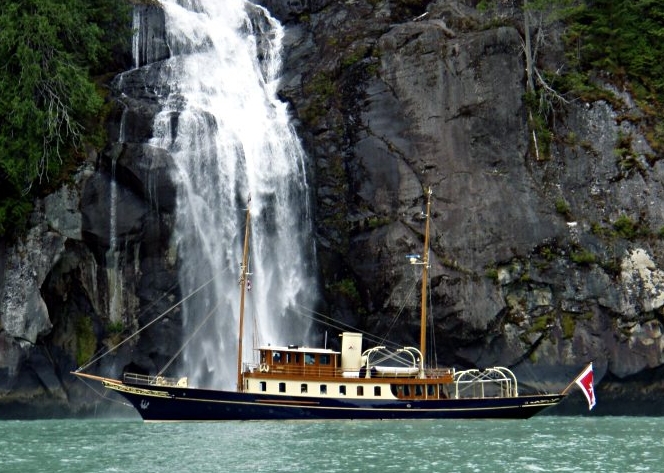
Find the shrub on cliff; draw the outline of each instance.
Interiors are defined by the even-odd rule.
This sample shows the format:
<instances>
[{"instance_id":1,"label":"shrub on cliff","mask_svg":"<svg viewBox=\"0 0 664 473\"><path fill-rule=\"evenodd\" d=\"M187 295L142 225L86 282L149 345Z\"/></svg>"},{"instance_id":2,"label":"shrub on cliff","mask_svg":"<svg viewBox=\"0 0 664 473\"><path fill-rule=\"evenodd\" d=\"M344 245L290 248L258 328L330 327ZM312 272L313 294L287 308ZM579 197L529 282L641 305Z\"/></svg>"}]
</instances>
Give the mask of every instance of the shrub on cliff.
<instances>
[{"instance_id":1,"label":"shrub on cliff","mask_svg":"<svg viewBox=\"0 0 664 473\"><path fill-rule=\"evenodd\" d=\"M30 202L51 179L59 177L62 171L75 161L82 144L99 129L97 117L104 101L92 78L90 71L101 72L121 43L130 35L128 2L113 0L100 0L93 2L82 0L5 0L0 16L0 189L0 235L4 235L23 223L30 208Z\"/></svg>"},{"instance_id":2,"label":"shrub on cliff","mask_svg":"<svg viewBox=\"0 0 664 473\"><path fill-rule=\"evenodd\" d=\"M595 0L586 2L573 16L567 36L568 57L574 69L567 77L567 84L574 90L579 90L578 84L585 78L587 84L591 76L598 76L630 91L647 117L645 133L651 146L661 154L664 150L664 127L662 121L664 110L664 44L661 40L664 35L664 4L657 0Z\"/></svg>"}]
</instances>

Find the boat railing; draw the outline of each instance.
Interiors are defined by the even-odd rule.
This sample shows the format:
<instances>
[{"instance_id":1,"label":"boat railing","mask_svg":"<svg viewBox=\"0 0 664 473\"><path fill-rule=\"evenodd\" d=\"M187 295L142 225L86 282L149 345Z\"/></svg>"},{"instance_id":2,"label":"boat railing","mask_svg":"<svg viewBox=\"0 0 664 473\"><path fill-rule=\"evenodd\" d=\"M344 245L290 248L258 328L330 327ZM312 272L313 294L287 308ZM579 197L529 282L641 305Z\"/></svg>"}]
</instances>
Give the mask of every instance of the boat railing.
<instances>
[{"instance_id":1,"label":"boat railing","mask_svg":"<svg viewBox=\"0 0 664 473\"><path fill-rule=\"evenodd\" d=\"M350 371L323 365L300 365L244 363L242 372L270 377L274 376L326 378L409 378L418 377L418 369L411 367L380 367L374 366L367 370L366 367ZM424 373L426 379L435 379L440 382L449 383L454 382L454 376L455 372L453 368L427 368Z\"/></svg>"},{"instance_id":2,"label":"boat railing","mask_svg":"<svg viewBox=\"0 0 664 473\"><path fill-rule=\"evenodd\" d=\"M450 383L454 381L455 372L455 368L426 368L424 372L427 379L438 379L442 382L446 382Z\"/></svg>"},{"instance_id":3,"label":"boat railing","mask_svg":"<svg viewBox=\"0 0 664 473\"><path fill-rule=\"evenodd\" d=\"M244 373L258 373L262 375L273 376L291 376L296 377L300 376L319 377L341 377L341 371L333 366L319 365L299 365L277 364L266 364L244 363Z\"/></svg>"},{"instance_id":4,"label":"boat railing","mask_svg":"<svg viewBox=\"0 0 664 473\"><path fill-rule=\"evenodd\" d=\"M161 386L186 387L188 386L188 381L186 377L178 378L162 376L155 376L132 373L125 373L123 379L125 383L130 384Z\"/></svg>"},{"instance_id":5,"label":"boat railing","mask_svg":"<svg viewBox=\"0 0 664 473\"><path fill-rule=\"evenodd\" d=\"M456 372L454 377L455 393L455 398L467 398L471 397L475 398L496 397L518 397L518 387L516 377L509 369L502 367L493 367L485 369L473 369Z\"/></svg>"}]
</instances>

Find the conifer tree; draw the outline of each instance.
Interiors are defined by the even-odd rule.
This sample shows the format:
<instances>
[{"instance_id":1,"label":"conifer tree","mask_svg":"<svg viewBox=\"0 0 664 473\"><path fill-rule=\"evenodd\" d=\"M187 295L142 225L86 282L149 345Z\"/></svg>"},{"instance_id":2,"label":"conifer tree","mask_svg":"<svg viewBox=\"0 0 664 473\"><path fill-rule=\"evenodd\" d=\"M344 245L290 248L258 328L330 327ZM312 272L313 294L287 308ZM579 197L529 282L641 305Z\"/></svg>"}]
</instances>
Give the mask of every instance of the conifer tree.
<instances>
[{"instance_id":1,"label":"conifer tree","mask_svg":"<svg viewBox=\"0 0 664 473\"><path fill-rule=\"evenodd\" d=\"M90 70L109 60L109 51L123 38L129 35L127 4L122 0L100 0L93 2L82 0L4 0L0 15L0 184L0 236L22 221L29 210L35 184L39 187L58 174L63 165L73 160L84 139L92 132L103 101L90 75ZM110 20L124 24L124 28L107 24Z\"/></svg>"}]
</instances>

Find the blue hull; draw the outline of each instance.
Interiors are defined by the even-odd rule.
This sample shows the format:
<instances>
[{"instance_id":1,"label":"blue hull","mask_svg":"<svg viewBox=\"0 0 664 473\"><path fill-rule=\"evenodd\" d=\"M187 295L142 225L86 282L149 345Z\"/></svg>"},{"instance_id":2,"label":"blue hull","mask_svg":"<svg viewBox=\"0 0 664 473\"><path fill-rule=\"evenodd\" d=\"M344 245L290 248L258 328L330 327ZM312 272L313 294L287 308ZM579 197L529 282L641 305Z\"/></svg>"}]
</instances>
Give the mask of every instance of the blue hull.
<instances>
[{"instance_id":1,"label":"blue hull","mask_svg":"<svg viewBox=\"0 0 664 473\"><path fill-rule=\"evenodd\" d=\"M277 396L202 389L151 386L147 389L127 384L113 387L107 386L123 395L136 409L145 421L213 421L236 420L298 420L321 419L524 419L529 418L546 408L558 404L565 396L561 394L552 394L499 398L449 399L439 400L368 400L310 397Z\"/></svg>"}]
</instances>

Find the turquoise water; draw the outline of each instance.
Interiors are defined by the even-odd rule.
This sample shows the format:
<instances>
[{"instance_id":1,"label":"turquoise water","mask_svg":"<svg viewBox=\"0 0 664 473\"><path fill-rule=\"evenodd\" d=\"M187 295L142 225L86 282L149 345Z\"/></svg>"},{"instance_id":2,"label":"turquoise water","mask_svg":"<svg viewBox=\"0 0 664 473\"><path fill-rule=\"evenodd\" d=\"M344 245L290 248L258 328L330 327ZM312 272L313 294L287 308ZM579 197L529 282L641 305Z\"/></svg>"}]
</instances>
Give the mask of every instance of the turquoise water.
<instances>
[{"instance_id":1,"label":"turquoise water","mask_svg":"<svg viewBox=\"0 0 664 473\"><path fill-rule=\"evenodd\" d=\"M664 419L636 417L543 417L523 421L341 421L243 422L209 423L145 424L138 420L74 420L0 421L0 472L86 472L335 472L664 472Z\"/></svg>"}]
</instances>

